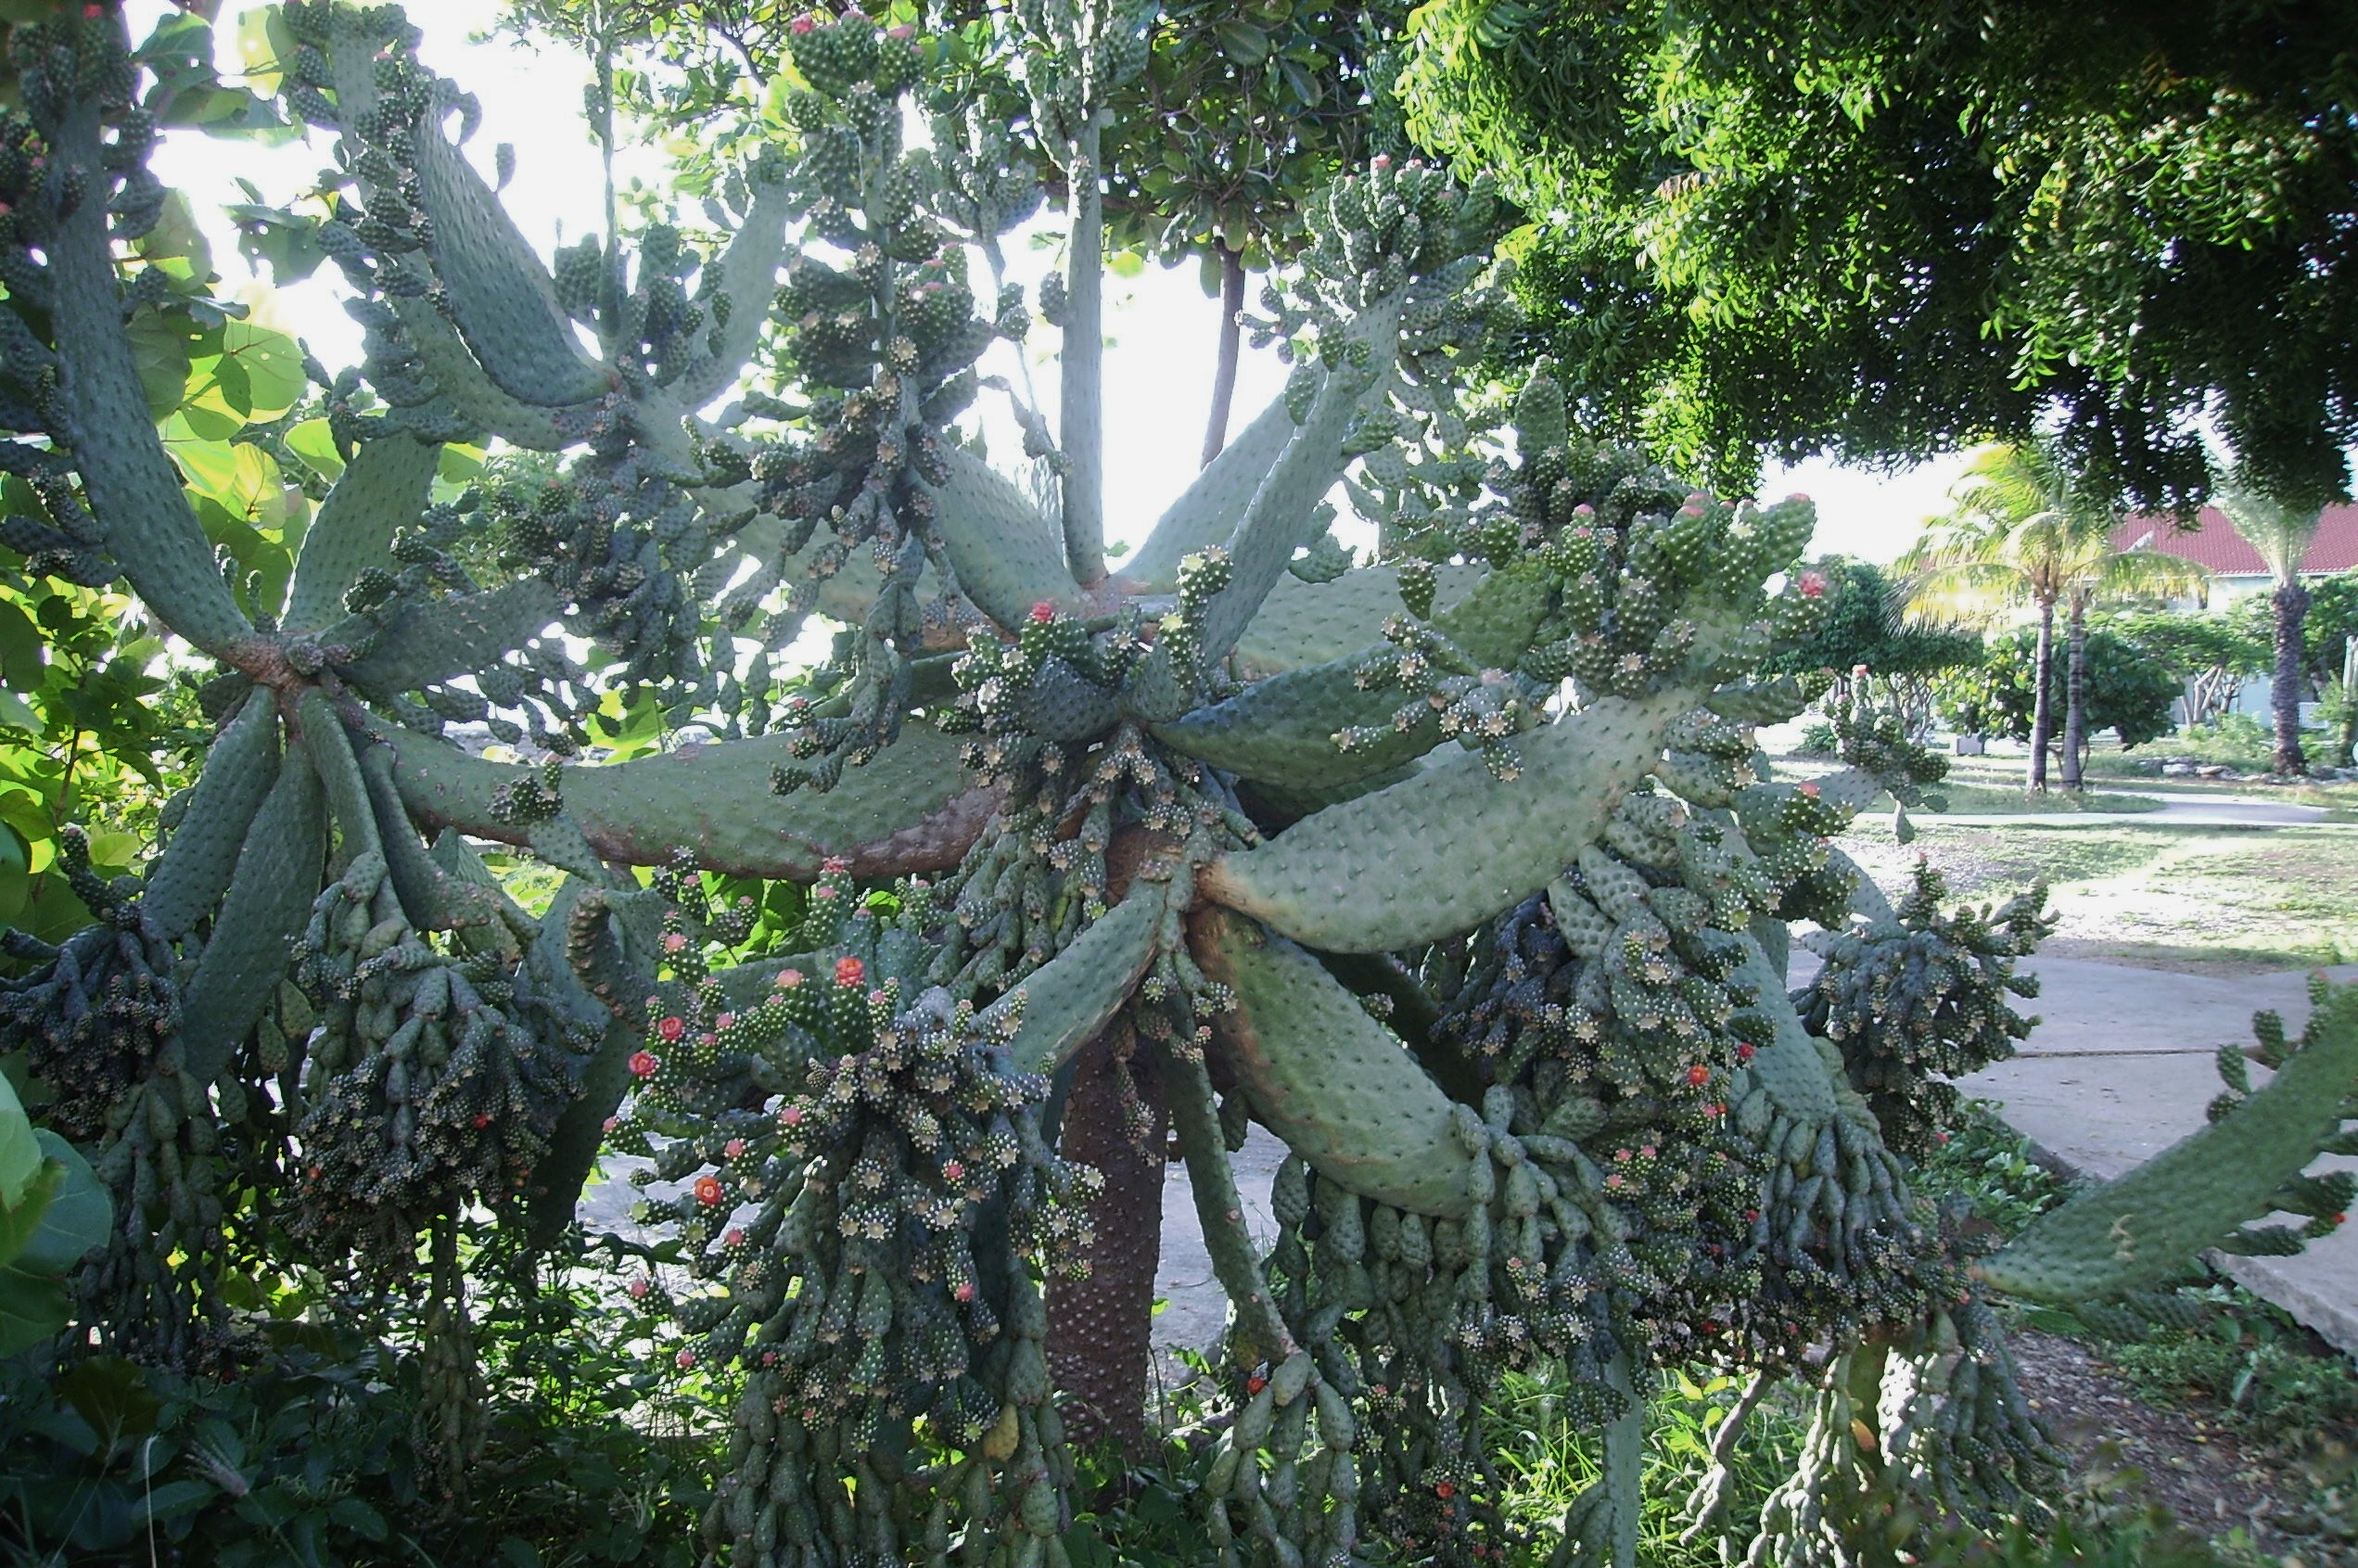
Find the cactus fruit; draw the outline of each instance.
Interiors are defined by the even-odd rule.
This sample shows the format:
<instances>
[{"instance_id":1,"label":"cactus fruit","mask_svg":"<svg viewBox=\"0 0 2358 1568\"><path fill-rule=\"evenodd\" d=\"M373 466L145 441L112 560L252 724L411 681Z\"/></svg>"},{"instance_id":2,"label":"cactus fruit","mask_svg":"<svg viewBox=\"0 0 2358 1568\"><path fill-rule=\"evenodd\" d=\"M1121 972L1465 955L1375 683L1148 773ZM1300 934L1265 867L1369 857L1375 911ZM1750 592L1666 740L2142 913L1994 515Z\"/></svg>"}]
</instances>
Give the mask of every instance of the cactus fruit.
<instances>
[{"instance_id":1,"label":"cactus fruit","mask_svg":"<svg viewBox=\"0 0 2358 1568\"><path fill-rule=\"evenodd\" d=\"M64 865L95 924L61 943L0 940L0 1048L23 1047L122 1217L82 1283L102 1337L193 1361L220 1294L228 1192L291 1192L309 1263L424 1275L439 1325L422 1352L455 1457L474 1440L455 1217L482 1205L542 1243L563 1229L601 1145L644 1154L692 1288L670 1293L686 1348L742 1385L707 1542L737 1564L1062 1561L1075 1466L1054 1383L1089 1347L1052 1323L1145 1307L1137 1290L1067 1290L1106 1231L1110 1267L1153 1229L1166 1115L1234 1315L1215 1370L1231 1408L1192 1501L1222 1563L1348 1561L1364 1536L1440 1562L1484 1562L1518 1544L1480 1413L1510 1370L1555 1363L1572 1418L1604 1437L1605 1474L1562 1521L1556 1562L1628 1564L1644 1381L1667 1364L1801 1376L1826 1345L1807 1454L1763 1516L1757 1560L1850 1562L1867 1510L1987 1520L2046 1484L2052 1465L1976 1287L2130 1303L2203 1246L2295 1246L2300 1233L2238 1229L2275 1207L2337 1224L2350 1184L2307 1175L2358 1078L2351 993L2326 996L2299 1047L2263 1026L2264 1088L2235 1058L2214 1127L1978 1259L1909 1185L1954 1099L1943 1079L2011 1050L2039 902L1954 912L1928 871L1893 909L1829 843L1880 791L1915 802L1941 767L1882 713L1839 713L1844 771L1803 784L1764 777L1753 730L1800 710L1802 685L1760 675L1825 606L1788 573L1811 530L1806 501L1727 504L1575 429L1545 364L1500 401L1464 396L1468 367L1508 365L1514 336L1487 188L1380 159L1311 204L1306 248L1247 325L1293 365L1287 389L1162 516L1126 569L1104 569L1102 468L1095 150L1108 88L1144 61L1146 16L1113 0L1027 0L979 25L1025 32L1029 126L995 115L946 50L852 11L793 23L792 146L758 146L728 185L739 223L710 253L669 223L582 240L543 266L463 150L475 105L425 68L399 9L290 0L287 109L335 137L320 241L349 286L365 363L323 383L342 468L277 605L239 608L149 427L122 320L173 279L116 257L160 201L122 23L108 10L9 28L19 94L0 126L0 279L40 310L0 313L0 418L49 518L4 535L86 580L117 573L222 673L205 687L216 739L171 839L142 882ZM1037 314L1066 334L1061 418L1018 407L1049 504L986 465L961 427L989 342L1030 329L1021 290L976 273L1040 198L1007 147L1025 133L1071 176L1073 243ZM1287 1143L1268 1251L1247 1230L1230 1155L1256 1122ZM495 438L549 462L437 501L440 448ZM537 919L498 889L469 841L505 843L567 873ZM1143 1406L1134 1332L1073 1377L1125 1427ZM711 900L706 874L776 878L785 938L752 952L752 907ZM1347 560L1323 500L1338 485L1377 533L1373 561ZM1794 920L1821 924L1825 970L1789 996L1783 962ZM670 732L659 755L598 763L587 749L646 717ZM705 417L764 343L783 381ZM785 645L819 623L833 638L814 668L788 669ZM1724 1474L1698 1494L1698 1532L1724 1528ZM911 94L936 113L929 148L903 145Z\"/></svg>"}]
</instances>

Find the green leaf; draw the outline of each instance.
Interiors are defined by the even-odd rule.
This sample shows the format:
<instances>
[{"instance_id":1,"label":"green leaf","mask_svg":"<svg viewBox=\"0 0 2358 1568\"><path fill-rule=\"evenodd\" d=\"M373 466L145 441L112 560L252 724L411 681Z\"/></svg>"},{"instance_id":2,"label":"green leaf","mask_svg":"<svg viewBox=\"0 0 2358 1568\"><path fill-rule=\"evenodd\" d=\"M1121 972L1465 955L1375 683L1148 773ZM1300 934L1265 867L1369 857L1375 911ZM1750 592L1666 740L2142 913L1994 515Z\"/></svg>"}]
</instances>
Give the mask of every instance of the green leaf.
<instances>
[{"instance_id":1,"label":"green leaf","mask_svg":"<svg viewBox=\"0 0 2358 1568\"><path fill-rule=\"evenodd\" d=\"M128 1438L137 1438L155 1432L163 1409L162 1401L147 1387L145 1372L137 1365L117 1356L86 1359L55 1381L57 1391L101 1439L103 1445L111 1448Z\"/></svg>"},{"instance_id":2,"label":"green leaf","mask_svg":"<svg viewBox=\"0 0 2358 1568\"><path fill-rule=\"evenodd\" d=\"M222 336L224 361L237 364L247 380L249 417L259 422L276 418L300 401L308 385L299 344L287 334L244 321L231 321L223 326Z\"/></svg>"},{"instance_id":3,"label":"green leaf","mask_svg":"<svg viewBox=\"0 0 2358 1568\"><path fill-rule=\"evenodd\" d=\"M1248 67L1261 65L1268 57L1271 48L1268 36L1262 29L1238 20L1215 24L1213 31L1224 53L1239 64Z\"/></svg>"},{"instance_id":4,"label":"green leaf","mask_svg":"<svg viewBox=\"0 0 2358 1568\"><path fill-rule=\"evenodd\" d=\"M14 1089L5 1077L0 1077L0 1209L14 1211L24 1202L27 1190L42 1170L44 1156L29 1118Z\"/></svg>"},{"instance_id":5,"label":"green leaf","mask_svg":"<svg viewBox=\"0 0 2358 1568\"><path fill-rule=\"evenodd\" d=\"M62 1282L55 1278L27 1274L11 1268L0 1267L0 1356L12 1355L54 1337L70 1319L70 1301Z\"/></svg>"},{"instance_id":6,"label":"green leaf","mask_svg":"<svg viewBox=\"0 0 2358 1568\"><path fill-rule=\"evenodd\" d=\"M257 93L276 93L282 74L278 61L294 51L295 43L278 6L262 6L245 12L238 19L235 40L246 80Z\"/></svg>"},{"instance_id":7,"label":"green leaf","mask_svg":"<svg viewBox=\"0 0 2358 1568\"><path fill-rule=\"evenodd\" d=\"M14 1266L30 1272L62 1274L73 1268L87 1254L104 1244L112 1227L113 1206L109 1193L83 1155L57 1132L45 1128L34 1133L42 1152L59 1167L60 1177L28 1245L13 1259Z\"/></svg>"},{"instance_id":8,"label":"green leaf","mask_svg":"<svg viewBox=\"0 0 2358 1568\"><path fill-rule=\"evenodd\" d=\"M325 478L332 482L340 476L347 464L337 450L328 422L325 417L303 420L288 429L284 439L287 450Z\"/></svg>"},{"instance_id":9,"label":"green leaf","mask_svg":"<svg viewBox=\"0 0 2358 1568\"><path fill-rule=\"evenodd\" d=\"M218 1489L206 1481L184 1478L157 1486L143 1495L141 1505L147 1523L164 1523L198 1511L218 1495Z\"/></svg>"},{"instance_id":10,"label":"green leaf","mask_svg":"<svg viewBox=\"0 0 2358 1568\"><path fill-rule=\"evenodd\" d=\"M192 333L185 318L152 310L140 310L123 328L130 341L151 417L159 422L179 408L187 391L192 360L191 348Z\"/></svg>"},{"instance_id":11,"label":"green leaf","mask_svg":"<svg viewBox=\"0 0 2358 1568\"><path fill-rule=\"evenodd\" d=\"M0 598L0 682L16 691L29 691L38 687L45 674L46 640L30 615L13 599Z\"/></svg>"}]
</instances>

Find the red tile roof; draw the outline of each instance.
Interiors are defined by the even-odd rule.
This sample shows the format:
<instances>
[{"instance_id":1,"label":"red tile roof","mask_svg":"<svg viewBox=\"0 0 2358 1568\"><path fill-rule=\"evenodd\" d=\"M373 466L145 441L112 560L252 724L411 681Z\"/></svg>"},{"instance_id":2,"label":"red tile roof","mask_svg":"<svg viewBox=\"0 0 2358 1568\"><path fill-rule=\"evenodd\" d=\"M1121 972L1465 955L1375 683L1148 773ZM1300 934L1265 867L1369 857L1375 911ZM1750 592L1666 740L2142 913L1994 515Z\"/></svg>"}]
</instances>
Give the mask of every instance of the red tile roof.
<instances>
[{"instance_id":1,"label":"red tile roof","mask_svg":"<svg viewBox=\"0 0 2358 1568\"><path fill-rule=\"evenodd\" d=\"M2112 537L2116 549L2147 547L2196 562L2216 574L2262 574L2268 569L2255 550L2237 534L2218 509L2204 507L2199 529L2181 530L2171 517L2135 516L2115 529ZM2305 573L2336 573L2358 567L2358 504L2327 507L2301 569Z\"/></svg>"}]
</instances>

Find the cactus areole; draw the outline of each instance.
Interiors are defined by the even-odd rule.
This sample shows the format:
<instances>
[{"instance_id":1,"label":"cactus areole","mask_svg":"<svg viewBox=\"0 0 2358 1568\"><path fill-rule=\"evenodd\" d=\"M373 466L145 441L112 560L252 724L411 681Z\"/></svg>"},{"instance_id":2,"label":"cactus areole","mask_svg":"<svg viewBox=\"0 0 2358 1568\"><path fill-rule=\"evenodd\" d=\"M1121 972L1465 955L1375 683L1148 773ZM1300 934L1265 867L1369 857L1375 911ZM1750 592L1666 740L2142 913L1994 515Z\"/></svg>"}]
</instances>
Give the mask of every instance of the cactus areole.
<instances>
[{"instance_id":1,"label":"cactus areole","mask_svg":"<svg viewBox=\"0 0 2358 1568\"><path fill-rule=\"evenodd\" d=\"M121 1201L82 1295L105 1343L197 1364L216 1324L225 1193L274 1184L323 1265L428 1279L464 1318L452 1217L478 1204L542 1240L564 1229L601 1149L643 1155L685 1264L645 1287L678 1311L682 1362L726 1369L741 1390L707 1548L733 1564L1064 1562L1078 1435L1136 1432L1162 1161L1181 1156L1232 1317L1215 1360L1224 1414L1191 1504L1222 1562L1486 1562L1517 1544L1478 1417L1503 1373L1545 1365L1603 1447L1602 1475L1561 1522L1556 1562L1628 1565L1636 1551L1640 1396L1657 1368L1700 1364L1810 1383L1817 1414L1804 1463L1759 1521L1757 1561L1852 1562L1859 1508L1991 1521L2053 1478L1980 1289L2126 1302L2206 1244L2297 1245L2242 1224L2275 1208L2338 1221L2348 1180L2306 1177L2358 1075L2358 1005L2326 996L2304 1040L2262 1032L2274 1086L2232 1085L2199 1145L2059 1212L2011 1251L1977 1258L1909 1185L1953 1099L1942 1079L2012 1051L2038 902L1951 913L1929 872L1894 909L1829 842L1884 790L1910 803L1942 771L1885 713L1837 712L1846 768L1802 785L1769 777L1753 735L1816 694L1758 672L1822 612L1806 500L1728 504L1574 432L1545 363L1479 384L1512 325L1487 189L1383 160L1311 204L1311 243L1247 323L1292 365L1287 389L1109 568L1103 517L1148 519L1102 465L1097 354L1069 358L1060 420L1018 404L1035 484L994 470L968 440L994 339L1100 340L1092 153L1108 94L1142 63L1148 15L1101 0L1021 0L1005 18L1050 158L1073 172L1076 275L1025 296L983 269L1039 201L928 36L847 13L796 23L784 125L723 184L708 232L590 233L543 265L476 167L473 99L424 67L399 9L285 5L282 97L333 163L320 244L340 271L366 362L319 380L343 466L281 595L220 568L150 422L124 323L199 288L135 259L167 194L145 165L165 97L105 6L8 30L19 93L0 129L0 419L77 572L114 572L217 673L211 754L146 877L101 883L70 844L64 863L95 924L55 948L12 933L0 1022ZM1248 1234L1230 1156L1255 1123L1284 1142L1272 1248ZM551 478L437 492L438 449L457 441L549 454ZM669 716L661 755L600 763L585 722L617 691ZM544 912L519 908L477 853L512 845L565 873ZM702 872L792 882L790 930L771 941ZM1787 996L1788 922L1823 926L1824 971ZM1356 555L1328 531L1338 487L1376 535ZM817 669L783 658L812 626L834 631ZM1699 1529L1722 1528L1723 1469L1699 1493Z\"/></svg>"}]
</instances>

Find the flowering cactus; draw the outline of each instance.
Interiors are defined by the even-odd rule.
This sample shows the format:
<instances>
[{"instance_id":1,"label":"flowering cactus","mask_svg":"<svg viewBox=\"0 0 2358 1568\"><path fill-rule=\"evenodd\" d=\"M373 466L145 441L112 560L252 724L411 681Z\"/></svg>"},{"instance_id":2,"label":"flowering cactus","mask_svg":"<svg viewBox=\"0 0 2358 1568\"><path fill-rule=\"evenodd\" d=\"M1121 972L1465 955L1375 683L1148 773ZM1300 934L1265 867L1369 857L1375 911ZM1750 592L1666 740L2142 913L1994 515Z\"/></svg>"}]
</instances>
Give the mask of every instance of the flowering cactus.
<instances>
[{"instance_id":1,"label":"flowering cactus","mask_svg":"<svg viewBox=\"0 0 2358 1568\"><path fill-rule=\"evenodd\" d=\"M425 68L397 8L286 5L285 102L333 146L337 187L318 238L349 284L367 363L320 381L345 460L279 606L249 616L226 587L147 421L121 320L159 286L112 252L156 218L152 114L117 19L103 12L11 30L20 101L0 130L0 277L42 317L0 311L0 417L76 560L121 576L218 673L212 754L146 878L82 891L98 924L55 950L12 936L0 1017L124 1202L85 1291L108 1336L196 1355L231 1179L283 1181L320 1258L401 1272L431 1235L433 1288L457 1297L452 1217L479 1202L544 1239L566 1224L601 1147L647 1155L693 1281L670 1286L691 1364L741 1371L730 1469L707 1529L736 1563L1063 1562L1075 1434L1136 1430L1166 1141L1176 1137L1233 1317L1218 1361L1231 1400L1196 1502L1222 1562L1346 1561L1371 1536L1409 1558L1486 1559L1510 1536L1476 1416L1509 1369L1560 1366L1571 1413L1603 1434L1604 1475L1563 1521L1561 1562L1634 1561L1641 1391L1654 1368L1698 1363L1816 1379L1818 1426L1757 1536L1766 1561L1848 1561L1857 1508L1896 1496L1983 1518L2046 1483L2053 1464L1978 1292L2125 1300L2210 1243L2297 1241L2237 1227L2275 1206L2338 1220L2347 1183L2307 1177L2358 1072L2358 1002L2326 996L2302 1046L2267 1036L2271 1085L2234 1083L2212 1128L1980 1259L1911 1192L1908 1164L1949 1106L1938 1077L2010 1051L2037 907L1948 914L1930 876L1895 911L1829 840L1885 789L1910 802L1941 769L1884 715L1844 714L1845 771L1800 785L1766 777L1753 729L1799 711L1804 686L1753 674L1823 610L1805 500L1729 504L1577 435L1545 364L1502 407L1467 389L1510 327L1487 190L1383 159L1313 205L1310 245L1249 325L1293 366L1287 388L1110 568L1101 446L1095 152L1106 93L1143 57L1144 17L1092 0L1019 4L1038 131L1072 180L1071 270L1035 301L1068 345L1061 418L1015 410L1055 494L1045 509L958 438L988 345L1031 330L1022 291L975 269L1039 203L962 111L933 42L850 12L794 24L791 127L720 193L733 231L709 245L668 225L579 241L544 268L463 152L474 102ZM613 688L655 693L684 733L661 755L593 766L581 722ZM561 458L554 478L430 500L440 445L490 439ZM699 870L796 883L801 914L784 950L746 951L752 911L707 900ZM1254 1123L1285 1142L1270 1252L1248 1237L1230 1157ZM493 883L470 844L512 844L567 873L538 917ZM1827 968L1787 996L1788 922L1823 925ZM1377 529L1370 560L1330 534L1336 486ZM773 667L814 615L836 631L815 671ZM444 733L461 723L546 759L491 761ZM930 83L931 146L905 145L911 89ZM1716 1528L1724 1471L1698 1496L1699 1529Z\"/></svg>"}]
</instances>

